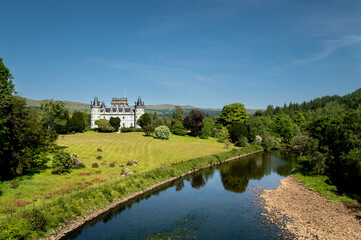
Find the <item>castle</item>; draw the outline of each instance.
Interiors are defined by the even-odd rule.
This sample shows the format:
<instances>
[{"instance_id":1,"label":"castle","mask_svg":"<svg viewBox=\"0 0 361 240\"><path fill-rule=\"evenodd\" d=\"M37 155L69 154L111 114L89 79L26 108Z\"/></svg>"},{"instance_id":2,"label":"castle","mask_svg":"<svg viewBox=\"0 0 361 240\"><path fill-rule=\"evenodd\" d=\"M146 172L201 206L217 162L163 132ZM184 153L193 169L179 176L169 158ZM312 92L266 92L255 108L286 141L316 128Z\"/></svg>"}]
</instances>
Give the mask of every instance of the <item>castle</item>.
<instances>
[{"instance_id":1,"label":"castle","mask_svg":"<svg viewBox=\"0 0 361 240\"><path fill-rule=\"evenodd\" d=\"M121 121L120 126L121 128L125 128L132 127L141 128L136 123L139 118L143 115L145 111L144 106L144 102L142 102L140 95L137 102L136 101L134 107L129 107L127 98L112 98L111 107L106 107L104 101L100 104L96 95L94 99L90 106L91 108L91 128L96 128L97 126L95 123L96 120L103 119L110 120L111 117L115 118L119 117Z\"/></svg>"}]
</instances>

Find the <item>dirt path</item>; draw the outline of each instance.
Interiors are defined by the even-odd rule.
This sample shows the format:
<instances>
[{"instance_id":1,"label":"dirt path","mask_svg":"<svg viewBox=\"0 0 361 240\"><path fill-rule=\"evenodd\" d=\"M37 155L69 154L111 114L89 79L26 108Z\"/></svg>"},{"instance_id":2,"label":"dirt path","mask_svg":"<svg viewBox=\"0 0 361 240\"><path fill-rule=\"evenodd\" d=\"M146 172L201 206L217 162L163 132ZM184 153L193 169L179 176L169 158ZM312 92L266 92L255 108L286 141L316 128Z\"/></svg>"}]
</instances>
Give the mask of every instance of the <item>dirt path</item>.
<instances>
[{"instance_id":1,"label":"dirt path","mask_svg":"<svg viewBox=\"0 0 361 240\"><path fill-rule=\"evenodd\" d=\"M277 223L281 223L285 215L289 220L285 221L284 227L298 239L332 239L338 240L343 239L347 240L356 239L361 239L361 221L356 219L355 212L348 208L343 204L333 204L324 197L315 192L311 191L307 189L297 182L292 175L279 181L281 184L277 189L265 190L259 195L263 201L265 209L269 212L268 219Z\"/></svg>"}]
</instances>

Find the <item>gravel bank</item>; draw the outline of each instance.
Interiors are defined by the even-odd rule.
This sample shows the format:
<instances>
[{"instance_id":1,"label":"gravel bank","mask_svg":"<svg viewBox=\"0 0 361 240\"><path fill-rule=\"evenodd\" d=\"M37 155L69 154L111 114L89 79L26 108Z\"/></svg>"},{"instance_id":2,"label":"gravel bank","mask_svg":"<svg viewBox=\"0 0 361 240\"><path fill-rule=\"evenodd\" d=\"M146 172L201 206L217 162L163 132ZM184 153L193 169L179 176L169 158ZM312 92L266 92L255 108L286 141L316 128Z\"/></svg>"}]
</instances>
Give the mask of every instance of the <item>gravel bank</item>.
<instances>
[{"instance_id":1,"label":"gravel bank","mask_svg":"<svg viewBox=\"0 0 361 240\"><path fill-rule=\"evenodd\" d=\"M336 204L332 203L326 198L313 191L307 189L297 182L293 176L288 177L280 180L281 185L277 189L265 190L260 194L262 200L265 208L269 214L268 220L278 223L282 223L284 219L288 219L284 224L284 228L292 234L296 236L296 239L323 239L338 240L343 239L347 240L356 239L361 239L361 222L356 217L356 213L349 207L347 207L343 204Z\"/></svg>"}]
</instances>

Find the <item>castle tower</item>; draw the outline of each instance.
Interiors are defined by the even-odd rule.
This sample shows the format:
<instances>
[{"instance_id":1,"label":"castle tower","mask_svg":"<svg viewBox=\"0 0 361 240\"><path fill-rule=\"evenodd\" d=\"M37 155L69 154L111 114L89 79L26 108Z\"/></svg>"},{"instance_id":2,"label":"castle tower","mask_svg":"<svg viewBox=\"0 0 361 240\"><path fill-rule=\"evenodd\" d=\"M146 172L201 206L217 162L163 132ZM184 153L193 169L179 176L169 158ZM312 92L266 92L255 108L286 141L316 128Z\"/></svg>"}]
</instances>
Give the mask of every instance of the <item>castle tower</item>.
<instances>
[{"instance_id":1,"label":"castle tower","mask_svg":"<svg viewBox=\"0 0 361 240\"><path fill-rule=\"evenodd\" d=\"M137 103L136 101L135 103L134 112L134 126L137 128L141 128L138 124L137 126L137 121L141 115L142 116L145 112L145 107L144 102L142 102L141 98L139 95Z\"/></svg>"},{"instance_id":2,"label":"castle tower","mask_svg":"<svg viewBox=\"0 0 361 240\"><path fill-rule=\"evenodd\" d=\"M91 128L93 128L98 127L95 125L95 121L99 119L100 119L100 110L101 106L100 105L100 100L99 102L97 96L95 96L93 103L92 101L90 106L91 108Z\"/></svg>"}]
</instances>

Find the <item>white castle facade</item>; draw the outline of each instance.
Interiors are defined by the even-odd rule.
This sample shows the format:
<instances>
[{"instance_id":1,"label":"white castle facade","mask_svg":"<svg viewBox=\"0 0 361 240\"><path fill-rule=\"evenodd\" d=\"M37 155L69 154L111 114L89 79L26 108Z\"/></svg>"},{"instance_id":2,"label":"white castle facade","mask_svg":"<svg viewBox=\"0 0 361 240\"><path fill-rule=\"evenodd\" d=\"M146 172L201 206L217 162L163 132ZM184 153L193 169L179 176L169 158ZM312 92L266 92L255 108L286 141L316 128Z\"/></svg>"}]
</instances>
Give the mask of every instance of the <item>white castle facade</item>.
<instances>
[{"instance_id":1,"label":"white castle facade","mask_svg":"<svg viewBox=\"0 0 361 240\"><path fill-rule=\"evenodd\" d=\"M133 108L129 106L127 98L112 98L111 105L112 106L108 107L104 104L103 100L101 104L97 97L95 97L93 102L91 102L91 128L96 128L97 126L95 123L96 120L103 119L110 120L111 117L115 118L119 117L121 121L120 126L122 128L127 128L132 127L141 128L136 123L139 118L144 114L145 110L144 106L144 102L142 102L140 95L138 99Z\"/></svg>"}]
</instances>

